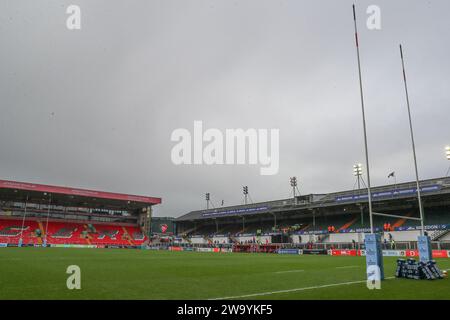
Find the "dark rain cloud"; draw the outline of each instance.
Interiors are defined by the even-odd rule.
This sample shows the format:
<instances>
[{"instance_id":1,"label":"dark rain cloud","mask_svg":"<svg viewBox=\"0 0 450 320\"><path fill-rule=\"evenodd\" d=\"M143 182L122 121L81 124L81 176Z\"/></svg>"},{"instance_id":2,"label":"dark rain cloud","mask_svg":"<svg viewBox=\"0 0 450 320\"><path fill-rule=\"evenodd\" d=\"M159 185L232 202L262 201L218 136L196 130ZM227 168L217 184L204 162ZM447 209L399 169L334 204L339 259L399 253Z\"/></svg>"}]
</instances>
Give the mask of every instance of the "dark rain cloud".
<instances>
[{"instance_id":1,"label":"dark rain cloud","mask_svg":"<svg viewBox=\"0 0 450 320\"><path fill-rule=\"evenodd\" d=\"M175 216L204 206L204 192L210 192L214 203L236 204L242 202L241 185L248 185L254 202L289 196L289 176L298 175L301 193L338 191L353 188L352 164L364 161L361 119L351 5L352 1L213 0L45 1L3 0L0 5L0 178L163 197L163 204L157 210L156 215ZM443 147L450 142L449 55L449 1L357 1L361 45L361 54L373 185L386 184L388 172L396 171L399 182L414 178L398 47L400 41L404 45L421 178L443 176L449 164L445 159ZM280 172L274 176L259 176L259 166L174 166L170 160L171 132L178 127L192 130L194 120L202 120L206 128L280 128ZM82 30L70 31L65 27L66 9L69 4L79 4L82 14ZM371 31L365 28L366 7L374 4L381 7L382 30Z\"/></svg>"}]
</instances>

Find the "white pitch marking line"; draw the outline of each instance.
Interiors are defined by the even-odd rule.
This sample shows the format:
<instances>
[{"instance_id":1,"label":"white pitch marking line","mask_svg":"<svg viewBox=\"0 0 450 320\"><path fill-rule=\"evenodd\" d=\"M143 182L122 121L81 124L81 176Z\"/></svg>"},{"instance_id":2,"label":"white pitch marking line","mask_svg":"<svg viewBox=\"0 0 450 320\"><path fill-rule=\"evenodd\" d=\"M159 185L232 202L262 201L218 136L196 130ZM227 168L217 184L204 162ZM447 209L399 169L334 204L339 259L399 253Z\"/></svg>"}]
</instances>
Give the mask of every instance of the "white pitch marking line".
<instances>
[{"instance_id":1,"label":"white pitch marking line","mask_svg":"<svg viewBox=\"0 0 450 320\"><path fill-rule=\"evenodd\" d=\"M356 268L360 266L354 265L351 266L340 266L335 268L339 269L352 268Z\"/></svg>"},{"instance_id":2,"label":"white pitch marking line","mask_svg":"<svg viewBox=\"0 0 450 320\"><path fill-rule=\"evenodd\" d=\"M368 281L366 280L362 280L358 281L355 281L339 283L316 286L299 288L267 292L250 294L237 296L233 296L217 298L207 299L210 300L220 300L235 299L252 297L269 295L283 293L288 293L292 292L309 290L316 289L331 287L345 285L349 285L353 284L364 283ZM387 277L384 279L392 279L396 277L394 277Z\"/></svg>"},{"instance_id":3,"label":"white pitch marking line","mask_svg":"<svg viewBox=\"0 0 450 320\"><path fill-rule=\"evenodd\" d=\"M276 274L286 273L297 272L302 272L306 270L286 270L288 271L283 271L273 272Z\"/></svg>"}]
</instances>

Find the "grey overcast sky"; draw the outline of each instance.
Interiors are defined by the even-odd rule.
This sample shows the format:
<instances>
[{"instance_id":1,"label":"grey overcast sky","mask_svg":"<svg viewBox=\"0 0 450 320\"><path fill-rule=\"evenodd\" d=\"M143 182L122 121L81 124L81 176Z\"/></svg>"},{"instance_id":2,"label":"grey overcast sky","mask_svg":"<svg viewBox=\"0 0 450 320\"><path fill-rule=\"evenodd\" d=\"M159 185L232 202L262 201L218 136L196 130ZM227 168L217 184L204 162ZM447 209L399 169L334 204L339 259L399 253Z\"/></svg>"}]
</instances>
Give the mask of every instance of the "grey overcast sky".
<instances>
[{"instance_id":1,"label":"grey overcast sky","mask_svg":"<svg viewBox=\"0 0 450 320\"><path fill-rule=\"evenodd\" d=\"M297 175L301 193L321 193L353 188L352 164L364 161L361 117L351 1L249 0L52 0L1 0L0 5L0 179L6 179L162 197L164 203L155 210L156 216L177 216L205 206L204 193L209 191L216 206L223 198L226 205L242 203L242 185L248 185L253 201L260 201L289 197L289 176ZM450 99L449 95L450 47L450 0L356 1L366 104L372 179L374 185L386 184L388 173L395 170L398 182L414 180L414 174L398 45L403 42L416 138L420 178L442 177L450 162L445 159L444 148L450 141ZM170 152L175 143L170 141L171 132L179 127L193 131L193 120L202 120L205 128L280 128L280 169L278 175L262 176L255 165L177 166L171 163ZM66 9L71 3L81 7L81 30L68 30ZM366 26L368 5L378 5L381 10L381 30L369 30Z\"/></svg>"}]
</instances>

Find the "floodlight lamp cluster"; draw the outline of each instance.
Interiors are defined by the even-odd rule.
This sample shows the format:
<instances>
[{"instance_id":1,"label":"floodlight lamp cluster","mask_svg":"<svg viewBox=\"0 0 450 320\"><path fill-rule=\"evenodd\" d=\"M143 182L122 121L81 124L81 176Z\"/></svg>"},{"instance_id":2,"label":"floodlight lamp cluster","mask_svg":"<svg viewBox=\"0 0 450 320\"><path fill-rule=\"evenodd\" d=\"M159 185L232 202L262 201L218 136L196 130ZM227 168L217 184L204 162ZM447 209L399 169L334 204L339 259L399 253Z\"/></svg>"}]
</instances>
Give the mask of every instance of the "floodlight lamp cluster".
<instances>
[{"instance_id":1,"label":"floodlight lamp cluster","mask_svg":"<svg viewBox=\"0 0 450 320\"><path fill-rule=\"evenodd\" d=\"M290 179L290 183L291 187L296 187L297 185L297 178L295 177L291 177Z\"/></svg>"},{"instance_id":2,"label":"floodlight lamp cluster","mask_svg":"<svg viewBox=\"0 0 450 320\"><path fill-rule=\"evenodd\" d=\"M361 176L362 174L362 164L360 163L353 165L353 170L354 176Z\"/></svg>"}]
</instances>

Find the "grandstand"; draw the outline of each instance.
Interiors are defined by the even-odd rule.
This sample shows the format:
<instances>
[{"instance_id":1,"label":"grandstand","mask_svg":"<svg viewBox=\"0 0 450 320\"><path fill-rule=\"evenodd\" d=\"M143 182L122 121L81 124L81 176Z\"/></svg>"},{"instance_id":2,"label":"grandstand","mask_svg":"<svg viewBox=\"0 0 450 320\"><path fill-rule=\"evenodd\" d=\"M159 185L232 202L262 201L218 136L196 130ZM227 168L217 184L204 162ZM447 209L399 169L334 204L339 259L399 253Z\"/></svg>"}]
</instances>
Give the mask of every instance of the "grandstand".
<instances>
[{"instance_id":1,"label":"grandstand","mask_svg":"<svg viewBox=\"0 0 450 320\"><path fill-rule=\"evenodd\" d=\"M178 234L193 243L239 243L257 241L261 243L287 242L294 243L363 243L364 234L370 231L369 216L367 202L368 198L366 188L332 193L300 195L293 198L204 210L192 211L176 219ZM415 181L393 185L374 187L372 191L373 207L374 212L386 213L402 216L398 218L373 216L375 232L384 232L384 238L401 242L415 242L420 232L420 222L401 218L402 217L419 217ZM443 243L450 243L450 177L439 178L420 181L425 213L425 228L433 241L439 241ZM334 227L334 232L329 231L330 226Z\"/></svg>"},{"instance_id":2,"label":"grandstand","mask_svg":"<svg viewBox=\"0 0 450 320\"><path fill-rule=\"evenodd\" d=\"M103 247L136 247L148 242L152 216L152 206L161 203L160 198L106 192L19 182L0 180L0 243L4 245L13 246L20 244L27 246L33 246L45 244L51 246L80 246Z\"/></svg>"}]
</instances>

